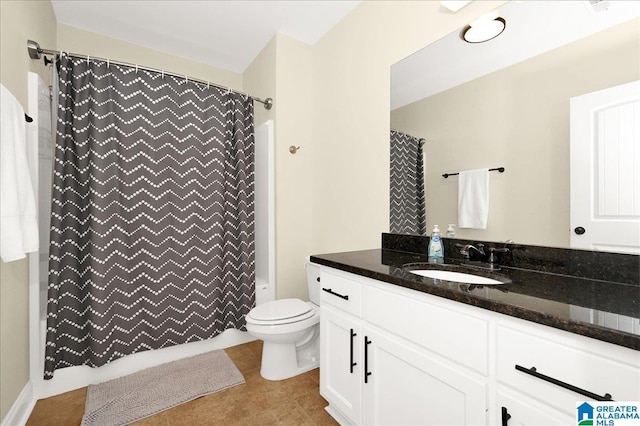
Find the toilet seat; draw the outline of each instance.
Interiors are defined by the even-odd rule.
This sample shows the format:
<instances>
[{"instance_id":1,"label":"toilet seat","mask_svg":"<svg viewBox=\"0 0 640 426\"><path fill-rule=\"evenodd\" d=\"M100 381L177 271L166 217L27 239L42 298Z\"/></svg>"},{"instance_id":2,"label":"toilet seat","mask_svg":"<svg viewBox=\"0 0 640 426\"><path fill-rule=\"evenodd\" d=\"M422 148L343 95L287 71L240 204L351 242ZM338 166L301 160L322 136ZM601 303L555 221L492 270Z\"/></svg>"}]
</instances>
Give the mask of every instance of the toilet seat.
<instances>
[{"instance_id":1,"label":"toilet seat","mask_svg":"<svg viewBox=\"0 0 640 426\"><path fill-rule=\"evenodd\" d=\"M262 325L274 325L287 324L301 321L313 317L316 313L313 307L309 304L299 299L283 299L265 303L252 309L246 317L247 322L251 324Z\"/></svg>"}]
</instances>

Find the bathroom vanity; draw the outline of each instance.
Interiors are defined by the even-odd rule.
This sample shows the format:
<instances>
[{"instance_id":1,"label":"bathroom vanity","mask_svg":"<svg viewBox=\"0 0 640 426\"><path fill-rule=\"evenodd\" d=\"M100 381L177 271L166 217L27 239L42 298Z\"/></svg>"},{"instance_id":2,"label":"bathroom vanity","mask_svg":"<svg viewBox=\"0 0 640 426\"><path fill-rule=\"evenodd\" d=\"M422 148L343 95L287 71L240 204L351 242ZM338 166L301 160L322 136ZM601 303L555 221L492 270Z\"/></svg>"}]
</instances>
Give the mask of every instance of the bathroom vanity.
<instances>
[{"instance_id":1,"label":"bathroom vanity","mask_svg":"<svg viewBox=\"0 0 640 426\"><path fill-rule=\"evenodd\" d=\"M427 262L425 253L393 250L387 247L408 249L406 239L400 245L388 244L396 236L383 234L383 249L312 256L311 261L321 266L321 336L320 387L322 396L330 403L326 410L342 424L508 425L525 424L565 425L576 423L576 403L595 400L640 401L640 340L639 283L625 278L627 272L633 278L635 256L623 259L632 269L613 276L621 282L557 274L558 268L567 267L562 255L552 253L554 267L540 266L543 271L526 269L512 256L497 274L510 279L510 283L491 286L460 283L413 275L405 265ZM486 272L470 268L472 274L491 276ZM455 265L460 261L453 255L447 262ZM407 242L420 247L424 239ZM535 254L535 250L520 246L522 250Z\"/></svg>"}]
</instances>

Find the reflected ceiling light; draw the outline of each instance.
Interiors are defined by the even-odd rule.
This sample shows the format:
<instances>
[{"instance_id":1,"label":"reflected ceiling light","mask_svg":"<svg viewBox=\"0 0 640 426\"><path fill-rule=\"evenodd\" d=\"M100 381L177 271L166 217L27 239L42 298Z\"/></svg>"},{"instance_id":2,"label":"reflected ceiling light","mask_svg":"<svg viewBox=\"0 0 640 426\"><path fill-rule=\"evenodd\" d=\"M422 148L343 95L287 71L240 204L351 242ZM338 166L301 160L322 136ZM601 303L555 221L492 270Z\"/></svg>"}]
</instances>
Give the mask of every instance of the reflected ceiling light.
<instances>
[{"instance_id":1,"label":"reflected ceiling light","mask_svg":"<svg viewBox=\"0 0 640 426\"><path fill-rule=\"evenodd\" d=\"M465 41L469 43L480 43L488 41L496 37L502 33L506 27L506 21L500 17L498 11L493 11L473 21L462 30L460 37Z\"/></svg>"},{"instance_id":2,"label":"reflected ceiling light","mask_svg":"<svg viewBox=\"0 0 640 426\"><path fill-rule=\"evenodd\" d=\"M440 1L441 6L447 9L452 12L456 13L457 12L470 3L471 3L471 1L459 0L442 0L444 1Z\"/></svg>"}]
</instances>

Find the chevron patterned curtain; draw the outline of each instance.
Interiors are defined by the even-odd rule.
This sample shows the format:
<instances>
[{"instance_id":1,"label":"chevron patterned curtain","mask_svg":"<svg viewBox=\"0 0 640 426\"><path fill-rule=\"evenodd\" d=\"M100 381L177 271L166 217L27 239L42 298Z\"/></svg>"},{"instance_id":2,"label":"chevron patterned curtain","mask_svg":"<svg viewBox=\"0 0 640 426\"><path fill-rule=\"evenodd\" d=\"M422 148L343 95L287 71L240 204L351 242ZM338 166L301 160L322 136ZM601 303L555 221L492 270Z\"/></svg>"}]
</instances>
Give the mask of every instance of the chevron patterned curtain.
<instances>
[{"instance_id":1,"label":"chevron patterned curtain","mask_svg":"<svg viewBox=\"0 0 640 426\"><path fill-rule=\"evenodd\" d=\"M100 366L128 354L211 338L228 328L245 329L245 316L254 305L254 150L253 101L245 96L156 73L62 54L59 60L60 86L52 206L45 379L51 378L55 369L78 365Z\"/></svg>"},{"instance_id":2,"label":"chevron patterned curtain","mask_svg":"<svg viewBox=\"0 0 640 426\"><path fill-rule=\"evenodd\" d=\"M391 129L390 138L390 233L414 234L425 235L426 229L425 198L423 160L423 140Z\"/></svg>"}]
</instances>

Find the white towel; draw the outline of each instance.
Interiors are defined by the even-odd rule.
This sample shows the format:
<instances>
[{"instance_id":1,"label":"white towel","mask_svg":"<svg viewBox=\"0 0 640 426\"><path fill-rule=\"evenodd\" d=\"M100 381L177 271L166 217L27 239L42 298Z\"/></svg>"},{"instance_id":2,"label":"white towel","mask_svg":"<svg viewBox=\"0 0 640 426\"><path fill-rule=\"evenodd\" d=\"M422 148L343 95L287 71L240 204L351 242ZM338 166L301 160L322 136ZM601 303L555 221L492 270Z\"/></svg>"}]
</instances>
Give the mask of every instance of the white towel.
<instances>
[{"instance_id":1,"label":"white towel","mask_svg":"<svg viewBox=\"0 0 640 426\"><path fill-rule=\"evenodd\" d=\"M487 168L460 172L458 184L458 227L463 228L486 229L487 223L489 203L489 173Z\"/></svg>"},{"instance_id":2,"label":"white towel","mask_svg":"<svg viewBox=\"0 0 640 426\"><path fill-rule=\"evenodd\" d=\"M25 257L25 253L38 251L39 239L34 191L30 176L27 158L25 123L24 110L18 101L4 85L0 84L0 257L5 262L21 259Z\"/></svg>"}]
</instances>

